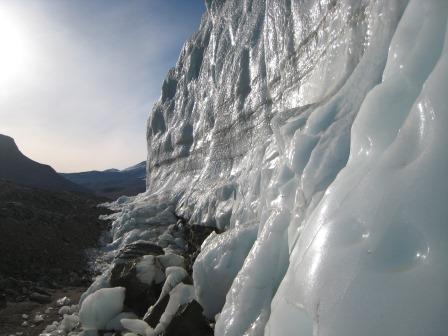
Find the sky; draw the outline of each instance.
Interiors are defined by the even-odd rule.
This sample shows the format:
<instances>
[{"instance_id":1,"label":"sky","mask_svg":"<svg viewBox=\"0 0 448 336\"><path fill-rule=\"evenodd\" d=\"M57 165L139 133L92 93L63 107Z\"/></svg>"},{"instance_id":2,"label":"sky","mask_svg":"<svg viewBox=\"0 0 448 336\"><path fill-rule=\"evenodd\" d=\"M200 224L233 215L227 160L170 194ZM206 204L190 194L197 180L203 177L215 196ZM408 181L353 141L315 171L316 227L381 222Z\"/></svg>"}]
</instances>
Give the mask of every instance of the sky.
<instances>
[{"instance_id":1,"label":"sky","mask_svg":"<svg viewBox=\"0 0 448 336\"><path fill-rule=\"evenodd\" d=\"M153 104L159 98L162 82L168 70L175 65L184 42L196 31L205 8L203 0L0 0L0 133L13 137L22 152L33 160L50 165L60 172L73 172L114 168L123 169L146 159L146 121Z\"/></svg>"}]
</instances>

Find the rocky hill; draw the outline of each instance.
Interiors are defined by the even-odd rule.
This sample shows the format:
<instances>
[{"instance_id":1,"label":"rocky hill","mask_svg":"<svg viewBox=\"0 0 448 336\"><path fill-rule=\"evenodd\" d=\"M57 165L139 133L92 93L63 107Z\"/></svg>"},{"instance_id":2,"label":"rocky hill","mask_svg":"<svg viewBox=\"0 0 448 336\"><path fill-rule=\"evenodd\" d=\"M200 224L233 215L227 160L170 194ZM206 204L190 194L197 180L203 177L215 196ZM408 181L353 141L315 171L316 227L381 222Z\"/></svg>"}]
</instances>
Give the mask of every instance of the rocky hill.
<instances>
[{"instance_id":1,"label":"rocky hill","mask_svg":"<svg viewBox=\"0 0 448 336\"><path fill-rule=\"evenodd\" d=\"M23 185L54 191L62 191L89 192L88 190L68 180L61 176L50 166L36 162L25 156L18 148L13 138L0 134L0 178L6 180Z\"/></svg>"}]
</instances>

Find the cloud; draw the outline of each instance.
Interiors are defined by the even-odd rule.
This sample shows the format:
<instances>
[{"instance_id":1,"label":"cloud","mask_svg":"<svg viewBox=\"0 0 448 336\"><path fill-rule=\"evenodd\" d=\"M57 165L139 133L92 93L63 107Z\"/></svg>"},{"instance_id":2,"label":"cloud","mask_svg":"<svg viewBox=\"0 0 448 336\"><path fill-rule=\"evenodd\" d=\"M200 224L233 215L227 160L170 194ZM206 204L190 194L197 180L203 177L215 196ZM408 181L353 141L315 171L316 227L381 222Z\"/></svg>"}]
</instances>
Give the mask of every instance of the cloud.
<instances>
[{"instance_id":1,"label":"cloud","mask_svg":"<svg viewBox=\"0 0 448 336\"><path fill-rule=\"evenodd\" d=\"M14 137L24 152L35 160L51 164L60 171L74 171L115 167L122 168L140 161L146 158L145 128L147 115L160 93L161 83L168 69L174 66L184 40L198 27L201 13L204 9L202 1L148 0L108 0L54 1L15 0L9 8L21 21L32 45L33 59L28 75L19 83L13 83L4 94L0 94L0 132Z\"/></svg>"}]
</instances>

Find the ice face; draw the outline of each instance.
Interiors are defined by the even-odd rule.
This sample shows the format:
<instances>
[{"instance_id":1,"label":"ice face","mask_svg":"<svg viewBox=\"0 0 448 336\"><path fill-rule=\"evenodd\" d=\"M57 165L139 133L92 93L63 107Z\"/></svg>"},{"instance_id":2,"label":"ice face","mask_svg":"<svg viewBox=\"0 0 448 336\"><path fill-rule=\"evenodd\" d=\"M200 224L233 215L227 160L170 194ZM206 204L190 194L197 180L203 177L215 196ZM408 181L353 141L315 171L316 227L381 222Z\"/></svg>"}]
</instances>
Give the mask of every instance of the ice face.
<instances>
[{"instance_id":1,"label":"ice face","mask_svg":"<svg viewBox=\"0 0 448 336\"><path fill-rule=\"evenodd\" d=\"M329 335L333 336L354 335L443 335L446 331L447 290L448 273L443 261L448 252L446 222L448 211L445 205L448 184L442 174L448 167L448 157L442 144L446 142L447 102L446 93L448 69L448 42L447 25L448 3L444 1L410 1L392 41L382 83L368 94L353 125L349 162L326 192L324 198L310 217L290 257L290 266L273 302L270 321L266 329L268 335L293 335L305 325L304 335ZM296 315L303 316L304 322L285 333L284 324L293 324Z\"/></svg>"},{"instance_id":2,"label":"ice face","mask_svg":"<svg viewBox=\"0 0 448 336\"><path fill-rule=\"evenodd\" d=\"M195 286L196 296L198 301L204 309L204 315L210 319L214 319L215 315L219 313L223 307L226 299L226 295L243 264L257 236L257 225L244 226L242 225L219 235L212 233L204 242L201 248L201 251L196 260L193 267L193 278Z\"/></svg>"},{"instance_id":3,"label":"ice face","mask_svg":"<svg viewBox=\"0 0 448 336\"><path fill-rule=\"evenodd\" d=\"M381 334L398 336L445 335L448 304L446 256L448 252L446 222L448 214L445 173L448 167L446 150L447 100L447 26L448 4L447 0L254 0L209 1L198 32L185 44L176 67L171 70L163 84L161 97L151 113L148 122L148 193L120 201L114 205L122 211L113 218L111 252L137 239L172 241L159 227L175 222L174 211L196 224L215 225L227 232L207 238L194 266L195 293L209 319L216 316L215 335L273 335L372 336ZM95 289L105 283L98 279Z\"/></svg>"}]
</instances>

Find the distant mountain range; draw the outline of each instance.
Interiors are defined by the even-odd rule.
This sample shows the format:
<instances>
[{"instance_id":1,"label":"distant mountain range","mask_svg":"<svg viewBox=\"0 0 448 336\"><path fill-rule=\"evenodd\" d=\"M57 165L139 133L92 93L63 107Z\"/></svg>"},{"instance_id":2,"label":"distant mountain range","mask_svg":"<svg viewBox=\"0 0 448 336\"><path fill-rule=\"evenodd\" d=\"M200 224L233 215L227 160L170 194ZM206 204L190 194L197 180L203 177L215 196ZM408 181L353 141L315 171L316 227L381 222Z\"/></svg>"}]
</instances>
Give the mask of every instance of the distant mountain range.
<instances>
[{"instance_id":1,"label":"distant mountain range","mask_svg":"<svg viewBox=\"0 0 448 336\"><path fill-rule=\"evenodd\" d=\"M13 138L0 134L0 179L7 180L22 185L29 186L54 191L70 191L87 193L89 190L64 178L54 170L51 166L39 163L32 160L20 152Z\"/></svg>"},{"instance_id":2,"label":"distant mountain range","mask_svg":"<svg viewBox=\"0 0 448 336\"><path fill-rule=\"evenodd\" d=\"M13 138L0 134L0 179L6 180L20 185L27 186L53 191L67 191L74 192L91 193L111 199L115 199L123 195L132 196L145 191L146 187L145 179L146 177L146 161L122 170L114 169L110 169L103 171L91 171L75 173L57 173L51 166L39 163L32 160L21 153Z\"/></svg>"},{"instance_id":3,"label":"distant mountain range","mask_svg":"<svg viewBox=\"0 0 448 336\"><path fill-rule=\"evenodd\" d=\"M114 169L110 169L102 171L91 171L76 173L69 173L61 174L63 177L92 191L97 195L115 199L123 195L132 196L145 191L146 187L146 161L143 161L138 164L122 170Z\"/></svg>"}]
</instances>

